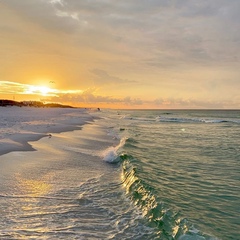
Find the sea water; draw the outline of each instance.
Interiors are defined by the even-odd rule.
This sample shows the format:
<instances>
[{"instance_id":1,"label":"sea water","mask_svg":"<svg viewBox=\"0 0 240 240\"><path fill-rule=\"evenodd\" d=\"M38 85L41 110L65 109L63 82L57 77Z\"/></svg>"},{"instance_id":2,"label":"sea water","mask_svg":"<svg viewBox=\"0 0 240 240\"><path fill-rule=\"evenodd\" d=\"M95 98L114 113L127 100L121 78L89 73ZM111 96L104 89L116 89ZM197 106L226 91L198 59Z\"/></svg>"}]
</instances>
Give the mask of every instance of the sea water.
<instances>
[{"instance_id":1,"label":"sea water","mask_svg":"<svg viewBox=\"0 0 240 240\"><path fill-rule=\"evenodd\" d=\"M111 119L111 126L115 132L119 131L122 141L125 139L125 143L119 152L122 172L122 183L128 197L135 206L140 209L144 218L148 220L148 225L157 231L153 235L149 235L149 239L240 239L240 111L189 110L185 111L136 110L128 111L108 112L107 116Z\"/></svg>"},{"instance_id":2,"label":"sea water","mask_svg":"<svg viewBox=\"0 0 240 240\"><path fill-rule=\"evenodd\" d=\"M189 110L185 111L141 110L103 110L94 114L101 118L95 122L83 126L82 130L59 134L53 134L51 138L45 138L32 144L37 151L9 153L0 157L0 210L1 214L0 229L0 239L143 239L216 240L240 239L240 124L240 111Z\"/></svg>"}]
</instances>

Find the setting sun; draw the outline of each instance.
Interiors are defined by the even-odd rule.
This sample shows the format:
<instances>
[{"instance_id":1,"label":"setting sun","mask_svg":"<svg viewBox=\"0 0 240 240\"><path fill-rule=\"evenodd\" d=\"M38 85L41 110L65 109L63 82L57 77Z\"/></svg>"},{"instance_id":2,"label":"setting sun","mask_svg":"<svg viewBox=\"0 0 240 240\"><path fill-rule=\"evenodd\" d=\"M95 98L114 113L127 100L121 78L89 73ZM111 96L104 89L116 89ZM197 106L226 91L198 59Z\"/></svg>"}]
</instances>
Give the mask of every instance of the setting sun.
<instances>
[{"instance_id":1,"label":"setting sun","mask_svg":"<svg viewBox=\"0 0 240 240\"><path fill-rule=\"evenodd\" d=\"M56 90L45 86L28 86L26 90L25 89L25 93L30 94L39 94L43 96L54 95L52 94L56 93Z\"/></svg>"}]
</instances>

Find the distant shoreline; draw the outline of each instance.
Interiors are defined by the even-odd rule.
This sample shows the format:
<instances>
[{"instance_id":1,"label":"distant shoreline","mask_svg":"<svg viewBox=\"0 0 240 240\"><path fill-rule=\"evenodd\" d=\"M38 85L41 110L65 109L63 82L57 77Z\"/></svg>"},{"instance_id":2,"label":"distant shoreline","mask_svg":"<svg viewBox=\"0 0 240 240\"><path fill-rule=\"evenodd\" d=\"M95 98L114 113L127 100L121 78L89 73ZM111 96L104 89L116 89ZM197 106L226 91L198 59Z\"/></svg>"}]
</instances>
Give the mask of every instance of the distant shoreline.
<instances>
[{"instance_id":1,"label":"distant shoreline","mask_svg":"<svg viewBox=\"0 0 240 240\"><path fill-rule=\"evenodd\" d=\"M44 103L40 101L22 101L20 102L12 100L0 99L0 107L14 106L23 107L35 107L52 108L75 108L69 105L65 105L57 103Z\"/></svg>"}]
</instances>

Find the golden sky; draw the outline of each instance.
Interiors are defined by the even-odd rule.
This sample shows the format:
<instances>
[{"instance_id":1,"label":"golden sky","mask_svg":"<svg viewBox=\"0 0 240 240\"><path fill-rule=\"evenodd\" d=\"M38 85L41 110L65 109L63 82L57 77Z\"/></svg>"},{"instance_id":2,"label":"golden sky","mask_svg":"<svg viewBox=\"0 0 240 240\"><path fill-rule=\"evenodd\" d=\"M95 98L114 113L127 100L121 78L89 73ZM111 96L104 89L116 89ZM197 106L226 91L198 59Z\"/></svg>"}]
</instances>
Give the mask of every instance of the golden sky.
<instances>
[{"instance_id":1,"label":"golden sky","mask_svg":"<svg viewBox=\"0 0 240 240\"><path fill-rule=\"evenodd\" d=\"M240 0L151 0L91 0L87 1L67 0L0 0L0 98L5 98L19 100L35 100L50 101L71 104L75 106L123 108L240 108L240 13Z\"/></svg>"}]
</instances>

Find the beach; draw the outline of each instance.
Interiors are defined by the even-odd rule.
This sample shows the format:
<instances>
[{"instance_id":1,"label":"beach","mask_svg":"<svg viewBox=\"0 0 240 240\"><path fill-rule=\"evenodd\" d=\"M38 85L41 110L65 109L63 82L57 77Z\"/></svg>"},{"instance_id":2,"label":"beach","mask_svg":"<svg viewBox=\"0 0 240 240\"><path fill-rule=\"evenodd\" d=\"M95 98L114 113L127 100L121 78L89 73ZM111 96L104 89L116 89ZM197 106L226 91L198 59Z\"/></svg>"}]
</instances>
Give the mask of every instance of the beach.
<instances>
[{"instance_id":1,"label":"beach","mask_svg":"<svg viewBox=\"0 0 240 240\"><path fill-rule=\"evenodd\" d=\"M0 155L13 151L25 151L34 150L28 142L31 141L36 141L43 137L49 137L51 133L57 133L75 130L80 129L82 125L93 120L91 116L87 114L85 109L52 108L18 107L14 106L12 107L1 107L0 110L1 127L0 130Z\"/></svg>"},{"instance_id":2,"label":"beach","mask_svg":"<svg viewBox=\"0 0 240 240\"><path fill-rule=\"evenodd\" d=\"M115 135L109 133L108 129L96 124L93 120L100 118L92 111L87 111L79 109L58 109L10 108L3 109L5 118L9 120L8 126L2 129L0 165L0 207L1 216L0 227L0 239L107 239L120 239L129 238L133 239L145 234L150 230L142 222L141 214L136 209L131 207L130 201L126 198L125 193L120 186L121 182L121 170L114 165L106 163L116 157L119 140ZM142 226L139 230L137 226ZM10 146L6 145L10 142Z\"/></svg>"},{"instance_id":3,"label":"beach","mask_svg":"<svg viewBox=\"0 0 240 240\"><path fill-rule=\"evenodd\" d=\"M112 110L92 111L84 109L66 109L22 108L8 107L1 110L0 172L0 239L96 239L197 240L225 240L238 239L239 211L239 147L240 125L239 111L182 110Z\"/></svg>"}]
</instances>

